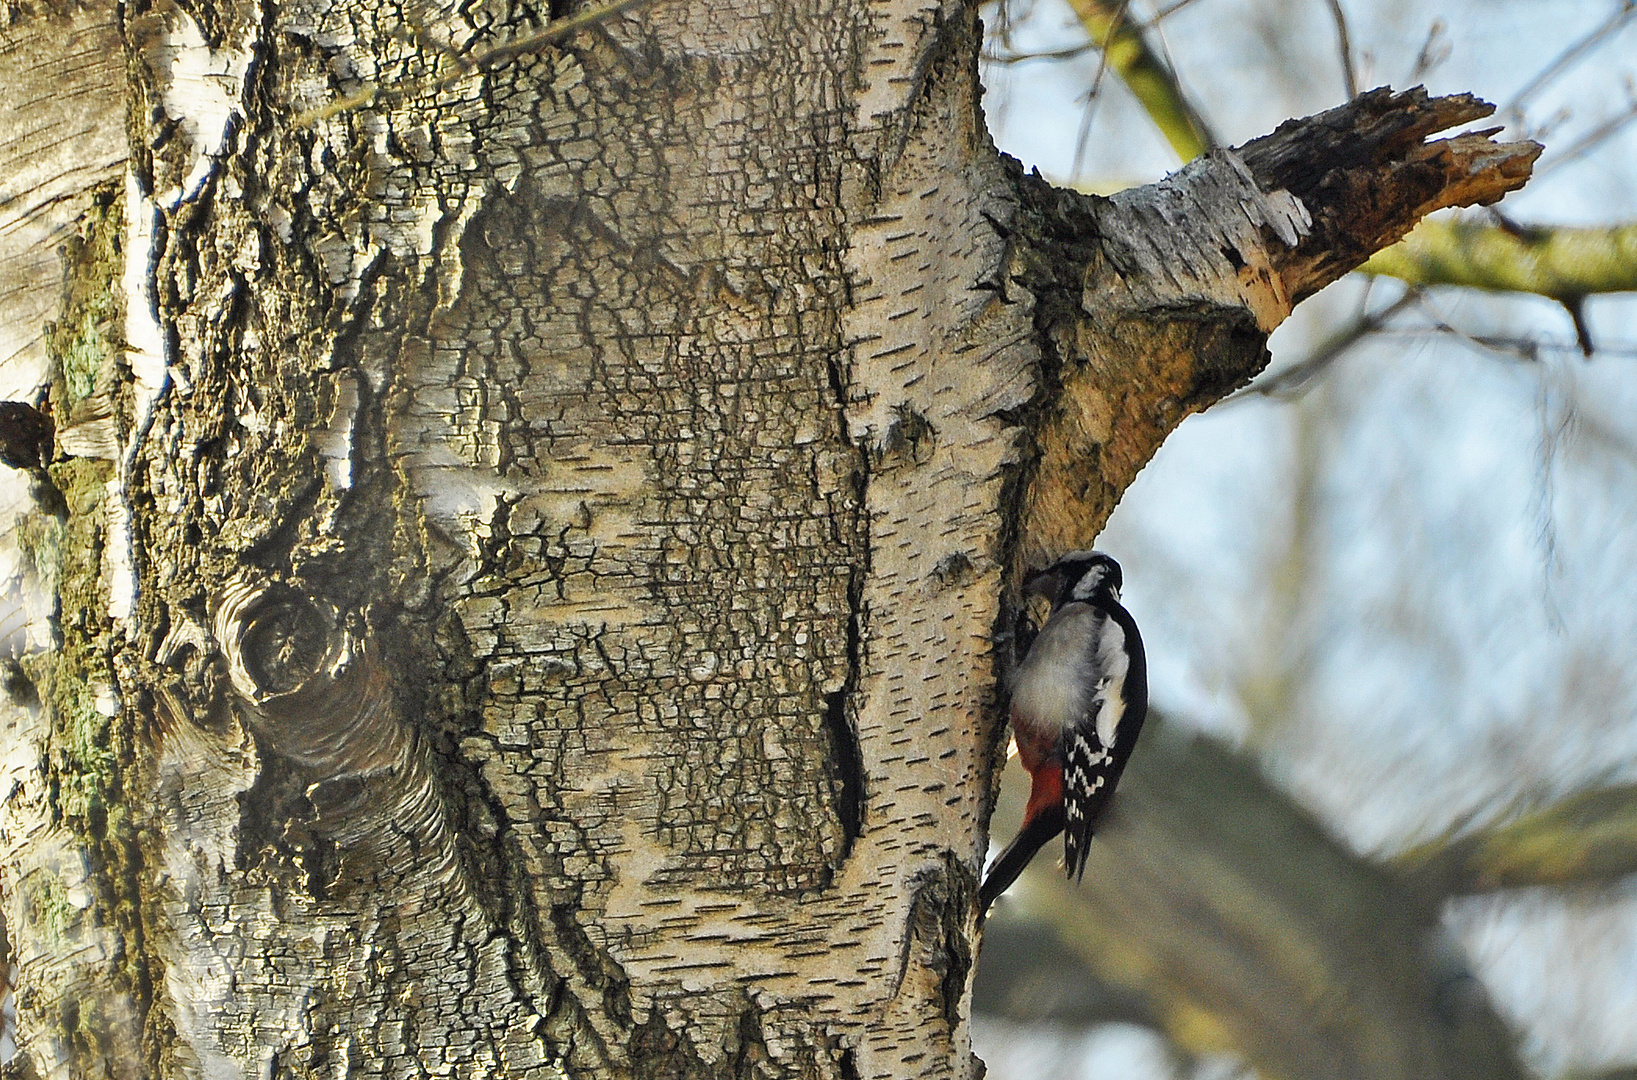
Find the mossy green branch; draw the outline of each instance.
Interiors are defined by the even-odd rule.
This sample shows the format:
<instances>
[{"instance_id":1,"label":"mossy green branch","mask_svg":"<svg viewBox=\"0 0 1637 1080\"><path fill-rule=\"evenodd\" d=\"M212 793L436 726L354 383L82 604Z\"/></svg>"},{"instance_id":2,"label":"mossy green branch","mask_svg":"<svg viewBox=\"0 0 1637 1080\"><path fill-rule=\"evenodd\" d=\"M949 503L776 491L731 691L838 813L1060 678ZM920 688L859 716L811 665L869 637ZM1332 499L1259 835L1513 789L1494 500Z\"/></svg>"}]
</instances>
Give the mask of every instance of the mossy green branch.
<instances>
[{"instance_id":1,"label":"mossy green branch","mask_svg":"<svg viewBox=\"0 0 1637 1080\"><path fill-rule=\"evenodd\" d=\"M1484 222L1440 219L1424 221L1402 241L1377 253L1359 270L1422 285L1456 285L1487 290L1525 292L1565 302L1595 294L1637 290L1637 224L1591 228L1511 228Z\"/></svg>"},{"instance_id":2,"label":"mossy green branch","mask_svg":"<svg viewBox=\"0 0 1637 1080\"><path fill-rule=\"evenodd\" d=\"M1136 26L1127 17L1128 5L1117 0L1070 0L1070 4L1084 26L1094 45L1103 51L1107 68L1125 83L1182 161L1186 162L1205 153L1214 143L1202 120L1183 97L1174 73L1149 46Z\"/></svg>"},{"instance_id":3,"label":"mossy green branch","mask_svg":"<svg viewBox=\"0 0 1637 1080\"><path fill-rule=\"evenodd\" d=\"M1500 827L1412 850L1396 860L1398 868L1429 897L1439 898L1521 887L1610 884L1637 873L1637 784L1582 792Z\"/></svg>"}]
</instances>

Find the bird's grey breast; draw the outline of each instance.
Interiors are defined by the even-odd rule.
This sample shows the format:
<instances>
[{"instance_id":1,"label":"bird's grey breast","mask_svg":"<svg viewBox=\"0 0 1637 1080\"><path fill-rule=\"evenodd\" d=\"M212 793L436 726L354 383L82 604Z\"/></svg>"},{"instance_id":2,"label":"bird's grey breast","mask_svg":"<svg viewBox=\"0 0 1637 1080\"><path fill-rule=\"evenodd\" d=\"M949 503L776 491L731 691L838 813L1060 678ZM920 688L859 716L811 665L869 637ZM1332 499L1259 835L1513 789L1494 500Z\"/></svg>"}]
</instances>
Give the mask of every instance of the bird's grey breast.
<instances>
[{"instance_id":1,"label":"bird's grey breast","mask_svg":"<svg viewBox=\"0 0 1637 1080\"><path fill-rule=\"evenodd\" d=\"M1014 676L1011 690L1013 714L1036 726L1048 728L1069 728L1080 722L1092 705L1100 675L1098 661L1104 634L1102 623L1112 622L1089 604L1073 603L1063 606L1046 622Z\"/></svg>"}]
</instances>

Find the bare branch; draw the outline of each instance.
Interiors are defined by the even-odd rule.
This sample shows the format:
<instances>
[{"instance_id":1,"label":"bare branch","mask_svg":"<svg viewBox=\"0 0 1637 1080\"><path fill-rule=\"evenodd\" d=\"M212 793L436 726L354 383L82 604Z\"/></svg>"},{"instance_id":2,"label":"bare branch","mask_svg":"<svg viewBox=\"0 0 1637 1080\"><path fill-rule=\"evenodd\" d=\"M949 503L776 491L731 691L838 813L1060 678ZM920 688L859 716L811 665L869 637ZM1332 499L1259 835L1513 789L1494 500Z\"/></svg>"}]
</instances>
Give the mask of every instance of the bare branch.
<instances>
[{"instance_id":1,"label":"bare branch","mask_svg":"<svg viewBox=\"0 0 1637 1080\"><path fill-rule=\"evenodd\" d=\"M1525 182L1539 147L1532 143L1497 144L1481 132L1428 141L1429 134L1487 115L1492 107L1467 95L1433 99L1420 89L1402 94L1376 89L1324 114L1288 123L1237 152L1214 151L1160 183L1097 199L1054 188L1016 171L1021 208L1016 220L1018 265L1008 277L1026 284L1040 302L1037 318L1064 362L1056 398L1037 433L1038 465L1023 506L1017 557L1026 560L1090 545L1118 497L1176 424L1248 382L1266 364L1266 336L1304 299L1404 235L1422 215L1449 204L1489 203ZM1124 362L1144 372L1139 394L1130 380L1106 382ZM1100 296L1102 314L1090 314L1082 298ZM1154 326L1155 311L1178 313ZM1149 319L1147 334L1131 329Z\"/></svg>"},{"instance_id":2,"label":"bare branch","mask_svg":"<svg viewBox=\"0 0 1637 1080\"><path fill-rule=\"evenodd\" d=\"M1368 255L1398 241L1420 219L1443 206L1489 204L1525 182L1542 147L1532 142L1495 143L1489 137L1494 131L1472 132L1426 143L1427 135L1491 115L1493 107L1467 94L1432 99L1420 88L1399 94L1382 87L1359 96L1345 106L1297 123L1290 123L1242 148L1243 157L1264 190L1286 189L1301 200L1314 220L1314 229L1281 268L1290 297L1299 301L1363 262Z\"/></svg>"},{"instance_id":3,"label":"bare branch","mask_svg":"<svg viewBox=\"0 0 1637 1080\"><path fill-rule=\"evenodd\" d=\"M1339 0L1327 0L1337 30L1339 56L1343 74L1346 96L1350 100L1358 95L1359 89L1351 47L1347 19Z\"/></svg>"}]
</instances>

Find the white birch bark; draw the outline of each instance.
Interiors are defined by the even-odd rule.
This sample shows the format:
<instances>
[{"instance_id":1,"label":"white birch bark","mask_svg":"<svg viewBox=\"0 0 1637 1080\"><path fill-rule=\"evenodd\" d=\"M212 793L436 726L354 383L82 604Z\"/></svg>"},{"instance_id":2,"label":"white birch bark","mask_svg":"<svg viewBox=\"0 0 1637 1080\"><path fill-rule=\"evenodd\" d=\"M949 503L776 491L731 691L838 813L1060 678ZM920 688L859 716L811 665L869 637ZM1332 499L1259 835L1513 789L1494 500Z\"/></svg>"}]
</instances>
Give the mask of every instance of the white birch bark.
<instances>
[{"instance_id":1,"label":"white birch bark","mask_svg":"<svg viewBox=\"0 0 1637 1080\"><path fill-rule=\"evenodd\" d=\"M61 646L15 665L1 886L19 966L19 1067L39 1076L970 1076L965 1014L975 935L972 906L999 741L994 634L1017 565L1088 540L1165 431L1260 366L1262 335L1315 283L1300 199L1226 155L1163 190L1106 204L1048 191L994 155L977 109L975 14L959 2L765 3L747 9L658 0L552 46L460 66L564 13L485 3L411 10L299 2L125 10L131 154L119 194L83 216L64 318L122 309L123 346L80 397L52 378L59 415L92 398L106 456L61 459L49 473L66 507L28 557L28 574L58 602L41 624Z\"/></svg>"}]
</instances>

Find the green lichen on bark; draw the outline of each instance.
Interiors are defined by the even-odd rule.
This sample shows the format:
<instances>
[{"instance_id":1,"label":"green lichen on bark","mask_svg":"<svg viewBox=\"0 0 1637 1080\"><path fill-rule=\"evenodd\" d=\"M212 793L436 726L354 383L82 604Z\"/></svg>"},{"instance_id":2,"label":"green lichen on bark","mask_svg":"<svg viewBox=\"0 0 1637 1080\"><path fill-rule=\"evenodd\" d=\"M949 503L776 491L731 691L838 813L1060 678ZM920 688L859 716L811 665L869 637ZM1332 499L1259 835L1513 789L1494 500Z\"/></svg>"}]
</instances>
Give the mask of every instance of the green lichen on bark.
<instances>
[{"instance_id":1,"label":"green lichen on bark","mask_svg":"<svg viewBox=\"0 0 1637 1080\"><path fill-rule=\"evenodd\" d=\"M1498 225L1480 221L1440 219L1424 221L1398 244L1377 253L1359 269L1362 273L1390 276L1418 285L1454 285L1493 291L1520 291L1565 301L1604 293L1637 291L1637 224L1587 228Z\"/></svg>"},{"instance_id":2,"label":"green lichen on bark","mask_svg":"<svg viewBox=\"0 0 1637 1080\"><path fill-rule=\"evenodd\" d=\"M40 917L35 929L77 948L94 939L104 943L103 962L73 969L50 967L34 982L26 971L23 982L42 1007L23 1018L35 1034L88 1060L131 1061L150 983L141 956L136 844L128 803L129 773L135 758L134 715L121 693L112 662L115 650L104 569L109 526L106 509L116 467L104 459L66 458L48 465L50 481L62 498L61 513L35 513L22 528L21 545L37 580L53 588L55 648L26 656L20 661L45 711L45 739L41 757L48 821L65 846L57 858L84 880L68 888L46 888L31 907ZM59 418L72 416L76 407L93 395L111 393L121 366L123 299L121 294L123 217L116 186L97 192L73 236L62 246L64 272L61 314L44 335L53 365L52 403ZM71 970L69 983L50 985Z\"/></svg>"},{"instance_id":3,"label":"green lichen on bark","mask_svg":"<svg viewBox=\"0 0 1637 1080\"><path fill-rule=\"evenodd\" d=\"M122 237L124 224L119 187L110 184L96 192L75 233L59 249L64 263L63 296L60 318L47 325L45 339L55 375L52 396L59 413L64 413L109 383L122 350L123 298L117 287L123 267Z\"/></svg>"},{"instance_id":4,"label":"green lichen on bark","mask_svg":"<svg viewBox=\"0 0 1637 1080\"><path fill-rule=\"evenodd\" d=\"M105 461L70 459L52 466L49 472L69 511L65 521L37 514L25 542L38 568L50 563L47 579L57 581L56 628L62 647L37 659L40 683L52 715L52 748L48 759L58 790L57 811L63 821L80 823L89 838L100 841L106 828L110 798L119 788L115 730L119 709L111 666L107 598L102 573L106 528L104 505L114 468ZM46 340L54 368L53 397L60 415L110 382L119 361L123 301L118 284L123 268L121 239L124 218L113 186L98 192L73 235L61 248L64 271L61 317L47 328Z\"/></svg>"}]
</instances>

